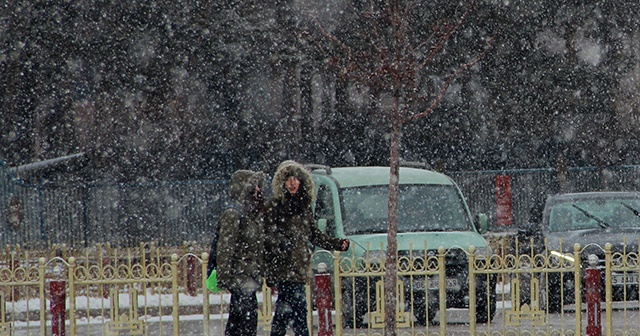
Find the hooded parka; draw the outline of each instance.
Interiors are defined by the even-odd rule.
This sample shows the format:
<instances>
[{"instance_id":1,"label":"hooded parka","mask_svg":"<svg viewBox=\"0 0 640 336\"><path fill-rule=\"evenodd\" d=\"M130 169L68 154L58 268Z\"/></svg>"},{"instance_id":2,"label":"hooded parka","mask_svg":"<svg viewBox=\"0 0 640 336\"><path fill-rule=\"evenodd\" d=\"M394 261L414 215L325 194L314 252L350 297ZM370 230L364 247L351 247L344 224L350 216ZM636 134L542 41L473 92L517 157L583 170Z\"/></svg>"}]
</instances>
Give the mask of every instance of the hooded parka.
<instances>
[{"instance_id":1,"label":"hooded parka","mask_svg":"<svg viewBox=\"0 0 640 336\"><path fill-rule=\"evenodd\" d=\"M232 176L230 182L230 201L232 205L221 214L219 223L220 227L217 252L217 277L219 286L226 289L243 288L259 288L262 283L262 270L264 246L264 224L260 206L255 204L253 195L256 186L263 188L265 176L262 172L256 172L249 170L238 170Z\"/></svg>"},{"instance_id":2,"label":"hooded parka","mask_svg":"<svg viewBox=\"0 0 640 336\"><path fill-rule=\"evenodd\" d=\"M308 171L301 165L292 161L285 161L279 166L274 175L272 183L273 197L267 204L265 208L265 270L267 279L271 284L283 281L300 282L307 282L310 277L310 263L311 251L309 243L328 250L339 250L343 243L343 239L332 237L319 230L312 211L312 204L315 200L314 189L314 184ZM291 176L295 176L300 182L299 191L296 193L297 197L292 197L284 186L285 182Z\"/></svg>"}]
</instances>

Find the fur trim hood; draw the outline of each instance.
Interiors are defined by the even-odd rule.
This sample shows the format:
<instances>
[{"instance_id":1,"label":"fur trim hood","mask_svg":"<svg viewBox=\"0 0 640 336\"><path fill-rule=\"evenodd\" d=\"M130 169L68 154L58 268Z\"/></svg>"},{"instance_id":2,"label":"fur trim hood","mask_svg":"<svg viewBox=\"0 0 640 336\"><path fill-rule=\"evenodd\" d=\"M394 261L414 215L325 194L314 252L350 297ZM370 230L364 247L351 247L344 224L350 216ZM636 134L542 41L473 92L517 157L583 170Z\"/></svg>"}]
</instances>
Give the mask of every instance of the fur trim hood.
<instances>
[{"instance_id":1,"label":"fur trim hood","mask_svg":"<svg viewBox=\"0 0 640 336\"><path fill-rule=\"evenodd\" d=\"M301 164L291 160L288 160L281 163L278 167L274 175L272 182L273 198L280 201L284 199L284 191L285 193L284 183L290 176L294 176L300 180L304 187L312 203L315 201L314 184L310 174Z\"/></svg>"}]
</instances>

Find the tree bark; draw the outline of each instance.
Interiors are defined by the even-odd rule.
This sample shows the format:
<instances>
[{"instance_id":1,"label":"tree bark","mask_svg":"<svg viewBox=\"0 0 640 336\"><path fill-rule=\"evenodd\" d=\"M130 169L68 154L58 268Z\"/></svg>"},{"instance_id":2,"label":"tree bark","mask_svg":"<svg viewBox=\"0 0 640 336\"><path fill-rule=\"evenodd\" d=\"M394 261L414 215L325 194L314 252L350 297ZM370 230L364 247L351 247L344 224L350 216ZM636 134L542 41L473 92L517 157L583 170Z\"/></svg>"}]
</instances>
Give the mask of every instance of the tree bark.
<instances>
[{"instance_id":1,"label":"tree bark","mask_svg":"<svg viewBox=\"0 0 640 336\"><path fill-rule=\"evenodd\" d=\"M396 336L396 319L397 255L398 208L399 182L399 163L400 159L399 154L401 139L401 133L402 121L398 93L394 98L394 106L392 116L392 120L390 150L390 176L389 187L387 252L385 270L385 336Z\"/></svg>"},{"instance_id":2,"label":"tree bark","mask_svg":"<svg viewBox=\"0 0 640 336\"><path fill-rule=\"evenodd\" d=\"M314 162L316 150L315 146L313 116L312 78L313 73L312 72L311 64L303 64L300 74L300 101L302 150L301 153L301 158L306 162Z\"/></svg>"}]
</instances>

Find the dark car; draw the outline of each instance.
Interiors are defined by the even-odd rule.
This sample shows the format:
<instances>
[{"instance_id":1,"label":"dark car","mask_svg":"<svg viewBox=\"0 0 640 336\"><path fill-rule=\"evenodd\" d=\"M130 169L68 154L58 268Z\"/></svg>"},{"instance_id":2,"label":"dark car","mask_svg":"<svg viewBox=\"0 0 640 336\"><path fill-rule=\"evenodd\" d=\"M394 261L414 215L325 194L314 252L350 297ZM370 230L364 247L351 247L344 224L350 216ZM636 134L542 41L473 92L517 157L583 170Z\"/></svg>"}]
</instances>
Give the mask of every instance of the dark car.
<instances>
[{"instance_id":1,"label":"dark car","mask_svg":"<svg viewBox=\"0 0 640 336\"><path fill-rule=\"evenodd\" d=\"M591 267L587 261L590 255L596 255L598 262L595 267L602 269L602 279L604 285L605 247L607 243L612 245L614 263L621 265L625 255L637 256L638 246L638 238L640 234L640 192L586 192L548 195L544 208L540 225L526 232L527 239L533 237L533 247L526 245L535 254L544 256L547 263L544 267L570 271L547 272L539 276L540 286L540 308L548 308L550 312L559 312L565 304L575 303L575 284L574 273L569 270L574 264L573 252L575 243L580 245L580 250L582 270ZM613 300L638 300L638 273L629 271L613 271L611 276Z\"/></svg>"}]
</instances>

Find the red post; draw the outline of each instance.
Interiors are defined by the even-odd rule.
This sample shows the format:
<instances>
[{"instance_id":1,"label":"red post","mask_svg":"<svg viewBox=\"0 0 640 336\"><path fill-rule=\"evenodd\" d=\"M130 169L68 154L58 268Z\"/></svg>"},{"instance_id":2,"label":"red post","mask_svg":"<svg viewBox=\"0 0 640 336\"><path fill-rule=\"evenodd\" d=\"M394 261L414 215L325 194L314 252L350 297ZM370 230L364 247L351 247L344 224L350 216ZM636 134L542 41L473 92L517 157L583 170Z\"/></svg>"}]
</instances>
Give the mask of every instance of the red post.
<instances>
[{"instance_id":1,"label":"red post","mask_svg":"<svg viewBox=\"0 0 640 336\"><path fill-rule=\"evenodd\" d=\"M509 226L513 224L512 211L512 201L511 180L510 176L506 175L499 175L495 177L495 188L497 205L496 214L496 224L499 226Z\"/></svg>"},{"instance_id":2,"label":"red post","mask_svg":"<svg viewBox=\"0 0 640 336\"><path fill-rule=\"evenodd\" d=\"M326 265L322 263L318 265L318 270L323 273L315 275L316 293L315 293L317 312L318 310L318 319L319 327L318 336L333 336L332 311L332 300L333 302L331 287L332 282L330 273L326 273Z\"/></svg>"},{"instance_id":3,"label":"red post","mask_svg":"<svg viewBox=\"0 0 640 336\"><path fill-rule=\"evenodd\" d=\"M52 336L65 336L65 324L66 302L66 282L59 280L51 280L50 283L50 310L52 318Z\"/></svg>"},{"instance_id":4,"label":"red post","mask_svg":"<svg viewBox=\"0 0 640 336\"><path fill-rule=\"evenodd\" d=\"M588 323L586 329L586 336L602 336L601 317L601 271L595 268L588 268L585 272L585 282L586 292L585 297L587 305L587 317Z\"/></svg>"}]
</instances>

